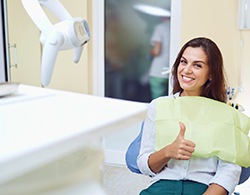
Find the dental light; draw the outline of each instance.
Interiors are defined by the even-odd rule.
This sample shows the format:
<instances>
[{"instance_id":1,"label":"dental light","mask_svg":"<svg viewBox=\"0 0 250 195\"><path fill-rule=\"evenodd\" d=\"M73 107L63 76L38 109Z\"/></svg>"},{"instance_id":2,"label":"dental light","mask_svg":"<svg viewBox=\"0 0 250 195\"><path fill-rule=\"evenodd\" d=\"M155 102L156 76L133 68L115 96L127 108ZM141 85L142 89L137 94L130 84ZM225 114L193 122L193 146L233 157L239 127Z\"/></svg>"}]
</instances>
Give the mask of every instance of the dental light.
<instances>
[{"instance_id":1,"label":"dental light","mask_svg":"<svg viewBox=\"0 0 250 195\"><path fill-rule=\"evenodd\" d=\"M170 11L166 10L162 8L150 5L144 4L136 4L132 6L135 8L133 9L135 9L143 13L144 13L155 16L166 17L170 17L171 15Z\"/></svg>"},{"instance_id":2,"label":"dental light","mask_svg":"<svg viewBox=\"0 0 250 195\"><path fill-rule=\"evenodd\" d=\"M43 46L42 58L41 67L41 82L42 86L47 86L50 82L58 52L61 50L65 50L74 48L74 54L73 61L78 64L83 50L84 43L85 45L90 39L90 33L89 29L88 24L85 19L79 18L73 18L69 13L58 0L22 0L22 3L26 11L30 17L39 29L41 31L40 40ZM49 9L60 21L59 23L53 24L50 22L43 9L43 5L44 6Z\"/></svg>"}]
</instances>

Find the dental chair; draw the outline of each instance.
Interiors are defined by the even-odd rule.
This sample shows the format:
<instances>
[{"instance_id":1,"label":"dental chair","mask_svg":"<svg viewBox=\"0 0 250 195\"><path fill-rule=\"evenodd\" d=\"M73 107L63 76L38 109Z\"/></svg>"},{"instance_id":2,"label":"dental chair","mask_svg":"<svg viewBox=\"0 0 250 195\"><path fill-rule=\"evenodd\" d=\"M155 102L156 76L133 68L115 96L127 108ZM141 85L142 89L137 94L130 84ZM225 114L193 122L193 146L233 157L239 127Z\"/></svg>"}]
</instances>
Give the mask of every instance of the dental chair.
<instances>
[{"instance_id":1,"label":"dental chair","mask_svg":"<svg viewBox=\"0 0 250 195\"><path fill-rule=\"evenodd\" d=\"M142 174L141 173L138 167L137 162L137 156L139 155L141 140L143 130L144 122L143 122L141 126L141 129L139 134L135 139L129 146L126 152L125 158L126 164L129 170L135 173L140 174ZM250 176L250 167L247 168L243 167L242 166L242 170L239 183L240 184L244 183Z\"/></svg>"}]
</instances>

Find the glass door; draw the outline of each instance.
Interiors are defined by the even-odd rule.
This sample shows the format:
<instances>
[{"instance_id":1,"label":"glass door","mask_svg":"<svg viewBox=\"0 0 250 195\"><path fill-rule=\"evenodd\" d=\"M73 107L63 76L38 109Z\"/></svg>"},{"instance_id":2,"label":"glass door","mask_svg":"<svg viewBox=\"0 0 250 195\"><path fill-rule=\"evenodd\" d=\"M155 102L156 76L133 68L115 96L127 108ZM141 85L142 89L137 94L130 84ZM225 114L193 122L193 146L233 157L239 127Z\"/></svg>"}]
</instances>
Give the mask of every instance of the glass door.
<instances>
[{"instance_id":1,"label":"glass door","mask_svg":"<svg viewBox=\"0 0 250 195\"><path fill-rule=\"evenodd\" d=\"M143 102L150 102L154 96L154 93L158 90L158 95L168 95L168 75L162 75L163 69L165 67L169 69L170 44L171 0L163 0L151 1L143 0L139 1L129 0L106 0L105 3L105 96L115 98ZM156 56L152 55L152 50L156 41L159 42L162 50ZM161 87L158 83L162 82Z\"/></svg>"}]
</instances>

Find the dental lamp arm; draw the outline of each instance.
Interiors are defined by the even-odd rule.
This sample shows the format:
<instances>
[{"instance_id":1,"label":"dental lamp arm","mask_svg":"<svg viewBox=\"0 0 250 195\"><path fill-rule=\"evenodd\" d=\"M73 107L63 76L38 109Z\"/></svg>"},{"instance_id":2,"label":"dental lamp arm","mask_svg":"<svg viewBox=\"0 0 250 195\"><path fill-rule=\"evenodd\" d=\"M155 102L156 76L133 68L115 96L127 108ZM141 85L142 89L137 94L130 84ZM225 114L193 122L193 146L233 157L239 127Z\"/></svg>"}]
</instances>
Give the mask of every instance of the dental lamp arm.
<instances>
[{"instance_id":1,"label":"dental lamp arm","mask_svg":"<svg viewBox=\"0 0 250 195\"><path fill-rule=\"evenodd\" d=\"M74 49L74 54L73 61L78 64L83 50L84 43L85 45L90 39L90 33L87 22L81 18L72 18L71 16L63 6L58 0L22 0L22 4L30 17L37 26L41 32L40 41L43 45L43 49L41 69L41 82L43 86L47 86L50 82L57 56L60 50ZM46 7L58 17L61 21L54 25L50 22L48 18L45 14L42 6Z\"/></svg>"},{"instance_id":2,"label":"dental lamp arm","mask_svg":"<svg viewBox=\"0 0 250 195\"><path fill-rule=\"evenodd\" d=\"M48 85L50 82L52 75L56 59L60 48L63 44L64 40L63 34L57 31L53 31L55 32L51 32L49 36L47 41L45 43L43 49L46 53L46 55L43 55L42 58L41 77L41 83L43 87Z\"/></svg>"},{"instance_id":3,"label":"dental lamp arm","mask_svg":"<svg viewBox=\"0 0 250 195\"><path fill-rule=\"evenodd\" d=\"M22 0L22 3L26 11L32 20L39 29L44 35L44 36L48 36L50 29L54 28L53 27L52 23L51 23L46 15L43 10L38 0Z\"/></svg>"},{"instance_id":4,"label":"dental lamp arm","mask_svg":"<svg viewBox=\"0 0 250 195\"><path fill-rule=\"evenodd\" d=\"M73 17L70 14L58 0L37 0L41 3L40 4L46 7L53 13L54 13L57 18L62 21L63 20L69 19Z\"/></svg>"}]
</instances>

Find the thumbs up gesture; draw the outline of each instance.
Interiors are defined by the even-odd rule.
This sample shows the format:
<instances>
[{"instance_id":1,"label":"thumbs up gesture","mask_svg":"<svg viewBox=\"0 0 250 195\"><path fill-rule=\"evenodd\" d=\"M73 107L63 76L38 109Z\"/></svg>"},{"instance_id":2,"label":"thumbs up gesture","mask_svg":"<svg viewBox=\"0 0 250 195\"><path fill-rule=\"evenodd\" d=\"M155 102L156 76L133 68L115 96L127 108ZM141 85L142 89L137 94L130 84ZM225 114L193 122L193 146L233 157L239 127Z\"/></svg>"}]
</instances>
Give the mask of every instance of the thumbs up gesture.
<instances>
[{"instance_id":1,"label":"thumbs up gesture","mask_svg":"<svg viewBox=\"0 0 250 195\"><path fill-rule=\"evenodd\" d=\"M185 125L181 122L179 124L180 128L180 131L178 135L173 143L169 145L170 147L170 156L175 159L182 160L189 160L192 154L195 150L195 143L191 142L193 141L187 140L185 138L185 133L186 129Z\"/></svg>"}]
</instances>

